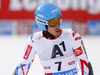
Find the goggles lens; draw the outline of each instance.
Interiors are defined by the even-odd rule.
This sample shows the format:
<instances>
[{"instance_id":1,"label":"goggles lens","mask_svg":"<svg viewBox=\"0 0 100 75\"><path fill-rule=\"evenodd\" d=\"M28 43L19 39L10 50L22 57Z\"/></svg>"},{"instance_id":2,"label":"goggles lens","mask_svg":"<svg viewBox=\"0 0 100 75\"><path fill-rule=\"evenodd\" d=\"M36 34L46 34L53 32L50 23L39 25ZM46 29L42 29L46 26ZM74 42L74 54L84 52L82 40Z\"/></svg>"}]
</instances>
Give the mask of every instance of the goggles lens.
<instances>
[{"instance_id":1,"label":"goggles lens","mask_svg":"<svg viewBox=\"0 0 100 75\"><path fill-rule=\"evenodd\" d=\"M51 27L55 27L59 21L61 24L62 20L62 17L58 17L60 18L54 19L49 20L49 26Z\"/></svg>"}]
</instances>

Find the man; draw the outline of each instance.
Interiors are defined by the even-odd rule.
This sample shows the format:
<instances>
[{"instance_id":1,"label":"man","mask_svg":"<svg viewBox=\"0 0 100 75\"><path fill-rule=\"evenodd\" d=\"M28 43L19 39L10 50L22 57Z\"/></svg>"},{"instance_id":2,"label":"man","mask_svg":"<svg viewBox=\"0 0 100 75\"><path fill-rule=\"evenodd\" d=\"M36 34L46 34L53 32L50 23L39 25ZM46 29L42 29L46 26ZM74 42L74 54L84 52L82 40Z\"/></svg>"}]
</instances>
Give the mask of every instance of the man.
<instances>
[{"instance_id":1,"label":"man","mask_svg":"<svg viewBox=\"0 0 100 75\"><path fill-rule=\"evenodd\" d=\"M31 37L28 41L26 48L26 51L22 61L17 67L14 72L13 75L27 75L30 68L30 66L34 60L35 54L36 53L37 53L43 66L44 72L45 75L78 75L77 61L78 61L82 74L83 75L93 75L93 73L91 65L89 61L88 60L86 53L81 36L76 32L75 32L70 29L60 29L60 25L62 21L62 15L60 9L55 5L51 3L43 3L36 9L35 13L35 17L37 24L42 30L42 31L35 33Z\"/></svg>"}]
</instances>

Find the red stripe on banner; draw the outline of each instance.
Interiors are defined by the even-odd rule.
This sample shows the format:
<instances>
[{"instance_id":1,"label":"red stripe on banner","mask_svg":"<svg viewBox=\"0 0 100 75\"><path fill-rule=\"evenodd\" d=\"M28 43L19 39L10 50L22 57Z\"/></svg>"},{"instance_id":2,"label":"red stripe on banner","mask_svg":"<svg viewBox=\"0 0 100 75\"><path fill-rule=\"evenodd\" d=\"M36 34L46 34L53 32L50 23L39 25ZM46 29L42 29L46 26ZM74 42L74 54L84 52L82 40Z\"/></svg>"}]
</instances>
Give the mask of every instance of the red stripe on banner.
<instances>
[{"instance_id":1,"label":"red stripe on banner","mask_svg":"<svg viewBox=\"0 0 100 75\"><path fill-rule=\"evenodd\" d=\"M33 6L31 1L33 0L27 2L26 4L25 1L27 0L1 0L0 7L0 19L34 19L34 14L37 7L41 4L41 0L37 1L33 1ZM91 6L89 7L88 3L89 4L90 3L85 2L87 3L83 3L86 8L84 10L79 7L75 10L74 8L73 10L74 6L73 8L71 7L70 3L74 3L74 4L78 1L74 2L73 1L74 0L69 0L73 2L68 3L68 5L70 5L69 7L67 7L63 10L64 9L60 7L63 7L59 5L61 4L56 4L56 0L54 0L53 3L54 3L61 9L62 13L62 19L73 20L77 20L81 19L90 20L88 19L95 20L93 19L99 20L100 18L100 12L97 7L97 11L97 13L93 14L93 10L94 9L96 9L95 6L94 8L95 5L96 7L96 2L94 2L94 4L92 11L89 12L89 8L92 8ZM80 7L81 2L80 4L80 0L77 5L79 5ZM42 3L46 1L44 0L43 0ZM31 8L29 7L34 6Z\"/></svg>"}]
</instances>

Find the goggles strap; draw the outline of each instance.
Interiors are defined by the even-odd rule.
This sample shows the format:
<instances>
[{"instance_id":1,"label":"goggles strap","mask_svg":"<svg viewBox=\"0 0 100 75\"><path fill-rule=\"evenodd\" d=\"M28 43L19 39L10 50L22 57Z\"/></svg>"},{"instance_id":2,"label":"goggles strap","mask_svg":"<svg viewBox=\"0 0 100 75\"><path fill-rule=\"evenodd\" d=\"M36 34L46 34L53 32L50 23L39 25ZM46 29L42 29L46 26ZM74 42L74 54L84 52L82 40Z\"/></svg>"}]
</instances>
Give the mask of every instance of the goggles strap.
<instances>
[{"instance_id":1,"label":"goggles strap","mask_svg":"<svg viewBox=\"0 0 100 75\"><path fill-rule=\"evenodd\" d=\"M38 21L39 23L43 23L41 24L47 25L47 21L42 20L36 17L36 21Z\"/></svg>"}]
</instances>

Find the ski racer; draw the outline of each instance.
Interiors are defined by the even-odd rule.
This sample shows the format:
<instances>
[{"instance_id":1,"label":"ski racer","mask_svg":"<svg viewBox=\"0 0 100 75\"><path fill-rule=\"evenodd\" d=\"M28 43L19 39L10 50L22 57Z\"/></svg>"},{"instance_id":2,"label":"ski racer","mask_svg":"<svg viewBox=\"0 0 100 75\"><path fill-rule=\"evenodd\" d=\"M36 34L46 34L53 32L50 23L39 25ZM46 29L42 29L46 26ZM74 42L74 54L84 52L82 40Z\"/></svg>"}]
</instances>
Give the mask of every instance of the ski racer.
<instances>
[{"instance_id":1,"label":"ski racer","mask_svg":"<svg viewBox=\"0 0 100 75\"><path fill-rule=\"evenodd\" d=\"M22 62L18 65L13 74L14 75L27 75L29 71L31 65L34 60L36 52L38 55L40 60L43 67L44 73L44 75L78 75L77 61L81 70L81 75L93 75L93 70L91 65L88 59L85 48L83 42L82 37L76 32L71 29L61 29L60 27L62 20L62 15L60 9L55 5L47 2L42 4L36 9L35 14L35 18L37 25L43 30L35 33L30 37L26 46L26 50L24 55L23 58Z\"/></svg>"}]
</instances>

